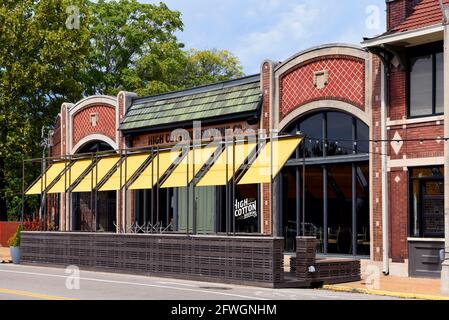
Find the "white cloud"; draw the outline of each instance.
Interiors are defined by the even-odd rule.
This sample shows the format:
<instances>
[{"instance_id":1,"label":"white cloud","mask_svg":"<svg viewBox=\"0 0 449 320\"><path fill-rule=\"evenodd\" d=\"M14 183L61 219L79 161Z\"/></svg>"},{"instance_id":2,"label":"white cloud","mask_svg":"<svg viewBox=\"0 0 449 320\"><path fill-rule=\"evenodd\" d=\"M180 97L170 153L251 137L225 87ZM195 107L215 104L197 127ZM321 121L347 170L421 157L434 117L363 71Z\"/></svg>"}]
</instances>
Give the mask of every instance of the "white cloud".
<instances>
[{"instance_id":1,"label":"white cloud","mask_svg":"<svg viewBox=\"0 0 449 320\"><path fill-rule=\"evenodd\" d=\"M284 59L298 50L301 46L301 42L313 36L314 32L319 24L320 20L324 13L322 7L313 5L313 2L306 2L302 4L291 4L289 5L283 4L283 11L271 17L276 22L263 31L251 32L242 36L239 41L238 45L234 51L251 73L256 72L259 64L266 58L279 59ZM272 2L277 0L267 0Z\"/></svg>"}]
</instances>

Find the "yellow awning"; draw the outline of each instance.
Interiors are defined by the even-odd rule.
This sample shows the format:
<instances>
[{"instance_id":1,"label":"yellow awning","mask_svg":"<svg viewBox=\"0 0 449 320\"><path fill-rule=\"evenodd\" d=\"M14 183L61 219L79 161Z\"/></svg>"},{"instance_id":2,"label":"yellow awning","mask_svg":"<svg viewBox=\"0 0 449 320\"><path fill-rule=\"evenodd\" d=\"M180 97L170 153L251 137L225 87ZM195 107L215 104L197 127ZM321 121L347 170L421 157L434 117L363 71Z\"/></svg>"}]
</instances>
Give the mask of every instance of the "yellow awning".
<instances>
[{"instance_id":1,"label":"yellow awning","mask_svg":"<svg viewBox=\"0 0 449 320\"><path fill-rule=\"evenodd\" d=\"M130 190L147 189L151 189L157 182L160 178L180 155L180 151L163 151L154 157L154 158L147 166L139 176L129 187Z\"/></svg>"},{"instance_id":2,"label":"yellow awning","mask_svg":"<svg viewBox=\"0 0 449 320\"><path fill-rule=\"evenodd\" d=\"M200 148L195 148L189 151L187 155L180 162L161 186L161 188L182 187L186 187L188 183L190 183L194 177L211 157L218 148L216 146L210 147ZM187 180L187 170L189 170L189 176Z\"/></svg>"},{"instance_id":3,"label":"yellow awning","mask_svg":"<svg viewBox=\"0 0 449 320\"><path fill-rule=\"evenodd\" d=\"M211 186L226 185L227 181L230 181L232 178L234 168L233 163L234 158L233 153L234 147L236 151L235 164L235 170L238 170L251 153L255 148L257 144L253 142L247 143L238 143L234 146L236 147L230 146L227 147L227 151L223 151L219 157L199 182L196 186ZM226 159L228 159L227 164L228 171L227 178L229 180L226 180Z\"/></svg>"},{"instance_id":4,"label":"yellow awning","mask_svg":"<svg viewBox=\"0 0 449 320\"><path fill-rule=\"evenodd\" d=\"M87 169L92 163L92 159L81 159L83 160L78 160L73 163L58 180L48 192L49 193L62 193L66 191Z\"/></svg>"},{"instance_id":5,"label":"yellow awning","mask_svg":"<svg viewBox=\"0 0 449 320\"><path fill-rule=\"evenodd\" d=\"M107 191L120 190L127 182L132 176L144 163L150 156L149 152L145 154L139 154L127 156L126 159L122 159L120 166L118 166L115 172L110 177L99 189L99 191ZM120 179L120 172L122 173ZM126 176L124 175L126 171Z\"/></svg>"},{"instance_id":6,"label":"yellow awning","mask_svg":"<svg viewBox=\"0 0 449 320\"><path fill-rule=\"evenodd\" d=\"M302 140L300 137L290 137L288 138L281 138L278 140L269 141L266 143L257 157L250 166L247 171L238 183L239 185L244 184L271 183L271 177L274 178L281 169Z\"/></svg>"},{"instance_id":7,"label":"yellow awning","mask_svg":"<svg viewBox=\"0 0 449 320\"><path fill-rule=\"evenodd\" d=\"M25 194L27 195L31 195L40 194L45 191L45 190L63 171L66 167L67 161L62 161L64 162L57 162L53 163L37 181L27 190Z\"/></svg>"},{"instance_id":8,"label":"yellow awning","mask_svg":"<svg viewBox=\"0 0 449 320\"><path fill-rule=\"evenodd\" d=\"M96 186L117 163L120 159L119 156L114 156L110 157L101 158L92 168L72 191L73 192L91 192ZM98 167L98 172L96 171Z\"/></svg>"}]
</instances>

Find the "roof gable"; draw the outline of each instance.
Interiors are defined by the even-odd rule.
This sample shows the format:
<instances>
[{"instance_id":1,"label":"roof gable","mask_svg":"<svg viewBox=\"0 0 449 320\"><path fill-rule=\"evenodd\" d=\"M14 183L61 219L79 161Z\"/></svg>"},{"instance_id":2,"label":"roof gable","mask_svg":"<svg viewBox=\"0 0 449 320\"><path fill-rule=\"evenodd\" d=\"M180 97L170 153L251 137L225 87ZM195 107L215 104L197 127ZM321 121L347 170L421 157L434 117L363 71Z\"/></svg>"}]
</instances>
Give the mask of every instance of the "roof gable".
<instances>
[{"instance_id":1,"label":"roof gable","mask_svg":"<svg viewBox=\"0 0 449 320\"><path fill-rule=\"evenodd\" d=\"M397 27L392 29L391 32L402 32L410 30L418 29L424 27L441 23L443 19L441 9L437 0L423 0L414 7L412 12L410 16L403 22ZM449 4L449 0L443 0L443 4Z\"/></svg>"}]
</instances>

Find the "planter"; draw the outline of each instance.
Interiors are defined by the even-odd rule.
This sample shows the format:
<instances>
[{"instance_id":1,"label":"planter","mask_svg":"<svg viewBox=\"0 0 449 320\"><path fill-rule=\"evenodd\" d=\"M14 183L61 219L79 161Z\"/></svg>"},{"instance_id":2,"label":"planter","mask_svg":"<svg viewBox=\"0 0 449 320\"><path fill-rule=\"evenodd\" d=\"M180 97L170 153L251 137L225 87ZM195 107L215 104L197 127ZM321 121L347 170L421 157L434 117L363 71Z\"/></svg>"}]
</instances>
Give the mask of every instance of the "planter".
<instances>
[{"instance_id":1,"label":"planter","mask_svg":"<svg viewBox=\"0 0 449 320\"><path fill-rule=\"evenodd\" d=\"M20 264L20 247L10 247L10 251L12 262L15 264Z\"/></svg>"}]
</instances>

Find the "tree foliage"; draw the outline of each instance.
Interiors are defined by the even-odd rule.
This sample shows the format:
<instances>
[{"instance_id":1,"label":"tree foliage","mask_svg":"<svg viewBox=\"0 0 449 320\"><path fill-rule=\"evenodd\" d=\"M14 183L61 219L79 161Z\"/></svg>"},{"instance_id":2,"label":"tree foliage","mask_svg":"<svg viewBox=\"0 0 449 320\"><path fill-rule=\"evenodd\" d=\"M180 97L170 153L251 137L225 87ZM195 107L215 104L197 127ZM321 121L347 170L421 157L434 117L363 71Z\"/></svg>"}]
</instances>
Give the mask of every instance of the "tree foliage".
<instances>
[{"instance_id":1,"label":"tree foliage","mask_svg":"<svg viewBox=\"0 0 449 320\"><path fill-rule=\"evenodd\" d=\"M83 90L81 83L76 77L83 69L83 65L88 53L89 32L87 26L82 26L78 29L69 30L66 25L67 16L66 7L75 4L82 10L88 7L85 0L47 0L43 1L25 0L5 0L0 3L0 197L0 220L5 220L8 212L16 212L19 205L22 186L21 162L24 157L35 156L40 153L41 126L51 123L63 101L73 101L80 98ZM35 174L31 167L26 173L31 176Z\"/></svg>"},{"instance_id":2,"label":"tree foliage","mask_svg":"<svg viewBox=\"0 0 449 320\"><path fill-rule=\"evenodd\" d=\"M22 159L41 156L41 128L53 124L62 102L76 102L84 96L99 94L115 95L121 90L132 91L142 95L155 94L242 76L242 68L237 58L227 51L210 50L206 51L186 50L175 34L184 30L180 12L171 10L164 4L142 4L135 0L99 1L77 0L1 0L0 5L0 220L5 220L8 212L12 217L21 211ZM25 172L26 186L38 175L39 166L29 166ZM67 9L74 7L79 11L79 26L71 28L68 24L74 13ZM39 205L36 199L27 197L27 208L32 209Z\"/></svg>"}]
</instances>

